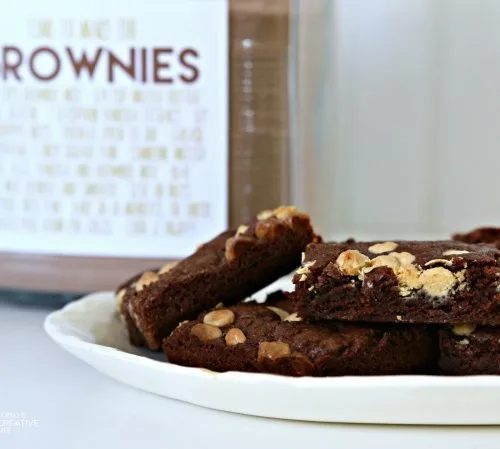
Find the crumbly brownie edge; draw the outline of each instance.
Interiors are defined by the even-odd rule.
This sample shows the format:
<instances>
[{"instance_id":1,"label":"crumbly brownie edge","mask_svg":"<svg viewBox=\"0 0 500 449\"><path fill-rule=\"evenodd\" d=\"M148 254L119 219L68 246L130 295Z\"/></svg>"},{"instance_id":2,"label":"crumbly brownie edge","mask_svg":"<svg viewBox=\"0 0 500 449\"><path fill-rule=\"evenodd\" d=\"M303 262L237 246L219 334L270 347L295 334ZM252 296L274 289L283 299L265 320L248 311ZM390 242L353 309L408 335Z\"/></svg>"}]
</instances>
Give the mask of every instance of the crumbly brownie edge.
<instances>
[{"instance_id":1,"label":"crumbly brownie edge","mask_svg":"<svg viewBox=\"0 0 500 449\"><path fill-rule=\"evenodd\" d=\"M448 375L500 375L500 329L492 327L480 327L470 324L461 324L443 329L439 331L439 367L442 373Z\"/></svg>"}]
</instances>

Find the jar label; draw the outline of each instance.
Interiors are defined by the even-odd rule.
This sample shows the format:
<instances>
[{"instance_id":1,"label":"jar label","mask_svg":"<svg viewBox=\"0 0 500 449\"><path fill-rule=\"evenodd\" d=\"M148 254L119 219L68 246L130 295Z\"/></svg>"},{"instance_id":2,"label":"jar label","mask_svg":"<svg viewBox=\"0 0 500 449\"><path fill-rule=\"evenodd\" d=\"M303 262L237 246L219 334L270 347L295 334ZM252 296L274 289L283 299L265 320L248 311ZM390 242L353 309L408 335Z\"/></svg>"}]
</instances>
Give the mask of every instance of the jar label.
<instances>
[{"instance_id":1,"label":"jar label","mask_svg":"<svg viewBox=\"0 0 500 449\"><path fill-rule=\"evenodd\" d=\"M228 0L109 0L87 0L75 7L74 2L20 0L11 4L7 13L0 16L0 250L47 254L135 257L181 257L227 226L228 182Z\"/></svg>"}]
</instances>

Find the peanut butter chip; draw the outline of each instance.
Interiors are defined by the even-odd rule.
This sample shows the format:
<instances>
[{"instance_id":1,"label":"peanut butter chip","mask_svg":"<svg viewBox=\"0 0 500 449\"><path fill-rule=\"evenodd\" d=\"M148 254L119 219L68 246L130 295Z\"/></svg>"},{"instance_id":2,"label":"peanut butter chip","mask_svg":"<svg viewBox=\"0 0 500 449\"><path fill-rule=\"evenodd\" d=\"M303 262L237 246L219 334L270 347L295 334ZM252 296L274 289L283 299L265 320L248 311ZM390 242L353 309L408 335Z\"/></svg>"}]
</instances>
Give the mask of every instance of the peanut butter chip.
<instances>
[{"instance_id":1,"label":"peanut butter chip","mask_svg":"<svg viewBox=\"0 0 500 449\"><path fill-rule=\"evenodd\" d=\"M434 259L429 261L424 264L426 266L430 266L434 265L439 264L450 266L454 264L449 260L445 259Z\"/></svg>"},{"instance_id":2,"label":"peanut butter chip","mask_svg":"<svg viewBox=\"0 0 500 449\"><path fill-rule=\"evenodd\" d=\"M388 255L380 255L382 256L378 256L371 260L370 265L371 268L373 268L385 266L391 268L395 273L399 269L400 265L399 259L394 256Z\"/></svg>"},{"instance_id":3,"label":"peanut butter chip","mask_svg":"<svg viewBox=\"0 0 500 449\"><path fill-rule=\"evenodd\" d=\"M258 360L268 359L275 360L290 355L291 351L289 346L287 343L279 342L262 342L259 344L258 355Z\"/></svg>"},{"instance_id":4,"label":"peanut butter chip","mask_svg":"<svg viewBox=\"0 0 500 449\"><path fill-rule=\"evenodd\" d=\"M280 220L285 220L295 215L297 215L297 208L293 206L280 206L273 211L273 215Z\"/></svg>"},{"instance_id":5,"label":"peanut butter chip","mask_svg":"<svg viewBox=\"0 0 500 449\"><path fill-rule=\"evenodd\" d=\"M135 288L136 292L140 292L141 291L147 286L159 280L159 276L155 273L153 272L147 271L142 274L142 275L137 282L136 281Z\"/></svg>"},{"instance_id":6,"label":"peanut butter chip","mask_svg":"<svg viewBox=\"0 0 500 449\"><path fill-rule=\"evenodd\" d=\"M264 210L257 215L257 218L259 221L268 219L272 217L273 215L273 211L269 210Z\"/></svg>"},{"instance_id":7,"label":"peanut butter chip","mask_svg":"<svg viewBox=\"0 0 500 449\"><path fill-rule=\"evenodd\" d=\"M406 265L398 268L397 274L400 292L400 296L407 296L411 294L413 290L418 289L422 287L422 283L420 279L420 275L421 271L417 267L413 265Z\"/></svg>"},{"instance_id":8,"label":"peanut butter chip","mask_svg":"<svg viewBox=\"0 0 500 449\"><path fill-rule=\"evenodd\" d=\"M249 227L245 225L240 225L237 230L236 235L237 236L244 234L248 231Z\"/></svg>"},{"instance_id":9,"label":"peanut butter chip","mask_svg":"<svg viewBox=\"0 0 500 449\"><path fill-rule=\"evenodd\" d=\"M459 283L460 283L459 288L460 289L464 289L466 286L466 280L465 273L465 269L463 270L461 270L455 273L455 276Z\"/></svg>"},{"instance_id":10,"label":"peanut butter chip","mask_svg":"<svg viewBox=\"0 0 500 449\"><path fill-rule=\"evenodd\" d=\"M141 333L143 333L143 332L140 320L138 316L135 312L133 306L134 305L130 302L129 301L127 309L129 314L133 320L136 326Z\"/></svg>"},{"instance_id":11,"label":"peanut butter chip","mask_svg":"<svg viewBox=\"0 0 500 449\"><path fill-rule=\"evenodd\" d=\"M164 264L158 272L159 275L166 273L172 269L177 263L178 262L172 262Z\"/></svg>"},{"instance_id":12,"label":"peanut butter chip","mask_svg":"<svg viewBox=\"0 0 500 449\"><path fill-rule=\"evenodd\" d=\"M358 275L363 267L371 260L366 256L357 250L346 250L340 254L336 260L336 263L342 273L346 275L353 276Z\"/></svg>"},{"instance_id":13,"label":"peanut butter chip","mask_svg":"<svg viewBox=\"0 0 500 449\"><path fill-rule=\"evenodd\" d=\"M452 272L442 267L435 267L422 272L419 279L422 284L422 290L431 296L439 297L444 296L456 285L457 281Z\"/></svg>"},{"instance_id":14,"label":"peanut butter chip","mask_svg":"<svg viewBox=\"0 0 500 449\"><path fill-rule=\"evenodd\" d=\"M203 319L203 322L212 326L221 327L229 325L233 323L235 318L234 312L228 309L219 309L210 312L205 315Z\"/></svg>"},{"instance_id":15,"label":"peanut butter chip","mask_svg":"<svg viewBox=\"0 0 500 449\"><path fill-rule=\"evenodd\" d=\"M190 333L195 336L203 342L212 340L220 338L222 335L222 331L218 327L207 324L197 323L191 329Z\"/></svg>"},{"instance_id":16,"label":"peanut butter chip","mask_svg":"<svg viewBox=\"0 0 500 449\"><path fill-rule=\"evenodd\" d=\"M302 321L302 319L298 314L294 312L295 313L289 314L285 319L284 317L283 321L290 322L298 322Z\"/></svg>"},{"instance_id":17,"label":"peanut butter chip","mask_svg":"<svg viewBox=\"0 0 500 449\"><path fill-rule=\"evenodd\" d=\"M236 260L236 256L235 245L236 238L230 238L226 240L225 249L225 257L228 262L232 262L232 261Z\"/></svg>"},{"instance_id":18,"label":"peanut butter chip","mask_svg":"<svg viewBox=\"0 0 500 449\"><path fill-rule=\"evenodd\" d=\"M279 316L281 320L285 320L287 316L288 318L289 313L285 310L278 307L268 306L267 307L267 308L275 313Z\"/></svg>"},{"instance_id":19,"label":"peanut butter chip","mask_svg":"<svg viewBox=\"0 0 500 449\"><path fill-rule=\"evenodd\" d=\"M234 346L245 342L246 341L246 337L242 331L238 328L231 328L227 333L225 337L226 344L229 346Z\"/></svg>"},{"instance_id":20,"label":"peanut butter chip","mask_svg":"<svg viewBox=\"0 0 500 449\"><path fill-rule=\"evenodd\" d=\"M126 290L125 288L121 288L116 295L116 310L119 312L121 312L121 308L123 303L124 295L125 297Z\"/></svg>"},{"instance_id":21,"label":"peanut butter chip","mask_svg":"<svg viewBox=\"0 0 500 449\"><path fill-rule=\"evenodd\" d=\"M272 222L258 222L255 228L255 236L259 239L263 239L272 238L273 235L276 231L277 224Z\"/></svg>"},{"instance_id":22,"label":"peanut butter chip","mask_svg":"<svg viewBox=\"0 0 500 449\"><path fill-rule=\"evenodd\" d=\"M444 251L442 255L445 256L456 255L460 255L469 253L469 251L465 250L452 249Z\"/></svg>"},{"instance_id":23,"label":"peanut butter chip","mask_svg":"<svg viewBox=\"0 0 500 449\"><path fill-rule=\"evenodd\" d=\"M368 248L369 251L375 254L381 254L387 252L393 251L397 248L398 244L394 242L388 241L389 242L378 243L373 245Z\"/></svg>"},{"instance_id":24,"label":"peanut butter chip","mask_svg":"<svg viewBox=\"0 0 500 449\"><path fill-rule=\"evenodd\" d=\"M314 266L316 262L314 259L313 261L309 261L304 263L303 264L298 270L297 268L296 274L303 274L307 275L311 272L310 268Z\"/></svg>"},{"instance_id":25,"label":"peanut butter chip","mask_svg":"<svg viewBox=\"0 0 500 449\"><path fill-rule=\"evenodd\" d=\"M406 252L392 252L388 255L396 257L401 265L408 265L412 264L415 260L416 258L413 254Z\"/></svg>"},{"instance_id":26,"label":"peanut butter chip","mask_svg":"<svg viewBox=\"0 0 500 449\"><path fill-rule=\"evenodd\" d=\"M463 337L470 336L475 330L477 325L466 323L462 324L460 324L452 326L451 330L453 334L457 335L458 336L465 336Z\"/></svg>"}]
</instances>

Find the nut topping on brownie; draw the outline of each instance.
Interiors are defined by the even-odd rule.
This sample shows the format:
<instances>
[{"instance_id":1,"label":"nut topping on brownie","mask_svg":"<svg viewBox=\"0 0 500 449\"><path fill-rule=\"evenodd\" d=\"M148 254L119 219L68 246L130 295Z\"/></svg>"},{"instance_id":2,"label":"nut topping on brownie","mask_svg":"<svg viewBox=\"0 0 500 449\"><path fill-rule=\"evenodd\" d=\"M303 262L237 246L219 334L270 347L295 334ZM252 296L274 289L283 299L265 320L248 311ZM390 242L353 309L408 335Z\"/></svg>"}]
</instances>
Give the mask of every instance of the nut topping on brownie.
<instances>
[{"instance_id":1,"label":"nut topping on brownie","mask_svg":"<svg viewBox=\"0 0 500 449\"><path fill-rule=\"evenodd\" d=\"M221 330L217 327L209 324L199 323L194 325L191 329L191 335L195 336L202 341L207 341L216 339L221 338L222 334Z\"/></svg>"},{"instance_id":2,"label":"nut topping on brownie","mask_svg":"<svg viewBox=\"0 0 500 449\"><path fill-rule=\"evenodd\" d=\"M466 324L460 324L452 326L451 329L452 333L459 336L469 336L475 331L476 327L476 325L468 323L464 323Z\"/></svg>"},{"instance_id":3,"label":"nut topping on brownie","mask_svg":"<svg viewBox=\"0 0 500 449\"><path fill-rule=\"evenodd\" d=\"M234 346L238 344L244 343L246 341L246 337L242 330L238 328L233 328L229 329L225 337L226 345L230 346Z\"/></svg>"},{"instance_id":4,"label":"nut topping on brownie","mask_svg":"<svg viewBox=\"0 0 500 449\"><path fill-rule=\"evenodd\" d=\"M370 260L370 258L361 253L357 250L346 250L339 255L336 260L336 264L342 273L349 276L353 276L360 275L362 270L367 264Z\"/></svg>"},{"instance_id":5,"label":"nut topping on brownie","mask_svg":"<svg viewBox=\"0 0 500 449\"><path fill-rule=\"evenodd\" d=\"M311 244L307 247L305 260L293 278L296 288L294 294L299 314L307 320L339 319L363 321L433 323L459 323L472 321L481 324L500 325L500 305L499 284L500 278L500 251L490 246L468 244L452 241L420 242L400 241L396 242L355 242Z\"/></svg>"},{"instance_id":6,"label":"nut topping on brownie","mask_svg":"<svg viewBox=\"0 0 500 449\"><path fill-rule=\"evenodd\" d=\"M466 250L463 250L451 249L443 252L443 256L458 255L466 254L470 252Z\"/></svg>"},{"instance_id":7,"label":"nut topping on brownie","mask_svg":"<svg viewBox=\"0 0 500 449\"><path fill-rule=\"evenodd\" d=\"M268 309L274 312L280 317L282 321L285 321L287 317L291 314L290 313L283 309L279 307L267 306Z\"/></svg>"},{"instance_id":8,"label":"nut topping on brownie","mask_svg":"<svg viewBox=\"0 0 500 449\"><path fill-rule=\"evenodd\" d=\"M158 281L159 277L157 273L149 271L145 271L137 281L135 284L135 288L136 292L140 292L141 291L147 286Z\"/></svg>"},{"instance_id":9,"label":"nut topping on brownie","mask_svg":"<svg viewBox=\"0 0 500 449\"><path fill-rule=\"evenodd\" d=\"M285 357L291 354L290 346L286 343L280 342L259 342L257 360L261 362L265 359L275 360L279 358Z\"/></svg>"},{"instance_id":10,"label":"nut topping on brownie","mask_svg":"<svg viewBox=\"0 0 500 449\"><path fill-rule=\"evenodd\" d=\"M161 275L168 272L169 271L178 263L176 262L170 262L163 265L158 272L158 275Z\"/></svg>"},{"instance_id":11,"label":"nut topping on brownie","mask_svg":"<svg viewBox=\"0 0 500 449\"><path fill-rule=\"evenodd\" d=\"M397 248L398 244L394 242L387 241L382 243L377 243L369 247L368 250L372 253L376 254L380 254L393 251Z\"/></svg>"},{"instance_id":12,"label":"nut topping on brownie","mask_svg":"<svg viewBox=\"0 0 500 449\"><path fill-rule=\"evenodd\" d=\"M442 267L430 268L430 266L439 265L452 266L454 261L446 259L433 259L424 263L424 268L413 263L416 255L406 252L392 252L386 255L379 255L371 259L357 250L346 250L339 254L336 260L336 264L341 273L347 276L357 276L363 282L366 274L379 267L386 267L391 269L399 281L399 292L401 296L408 296L415 290L421 289L429 295L439 297L448 294L453 287L465 289L465 280L462 272L454 273ZM394 242L376 243L369 247L368 251L375 254L391 251L399 245ZM316 261L306 261L296 272L296 274L310 273L310 269ZM306 278L302 276L298 278L298 282L304 282Z\"/></svg>"},{"instance_id":13,"label":"nut topping on brownie","mask_svg":"<svg viewBox=\"0 0 500 449\"><path fill-rule=\"evenodd\" d=\"M227 309L218 309L213 311L206 314L203 321L204 323L219 327L226 326L234 322L234 314L231 310Z\"/></svg>"}]
</instances>

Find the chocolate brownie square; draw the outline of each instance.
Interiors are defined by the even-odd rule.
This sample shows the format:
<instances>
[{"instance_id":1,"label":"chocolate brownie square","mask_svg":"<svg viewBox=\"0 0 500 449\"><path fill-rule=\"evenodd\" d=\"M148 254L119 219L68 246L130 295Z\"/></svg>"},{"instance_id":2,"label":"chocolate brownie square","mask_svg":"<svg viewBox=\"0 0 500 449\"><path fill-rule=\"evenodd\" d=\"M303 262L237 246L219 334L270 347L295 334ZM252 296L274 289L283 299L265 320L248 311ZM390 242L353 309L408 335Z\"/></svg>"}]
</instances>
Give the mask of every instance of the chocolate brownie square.
<instances>
[{"instance_id":1,"label":"chocolate brownie square","mask_svg":"<svg viewBox=\"0 0 500 449\"><path fill-rule=\"evenodd\" d=\"M440 350L439 363L439 367L443 374L454 375L478 375L485 374L500 375L500 328L486 327L477 327L471 324L454 325L447 329L440 330L439 335L439 346Z\"/></svg>"},{"instance_id":2,"label":"chocolate brownie square","mask_svg":"<svg viewBox=\"0 0 500 449\"><path fill-rule=\"evenodd\" d=\"M168 335L180 321L195 318L200 312L210 309L221 302L228 305L239 302L300 266L301 255L308 243L318 241L307 215L297 211L295 207L283 206L271 211L263 211L254 221L222 233L200 247L195 253L178 263L166 273L147 273L137 280L134 287L126 289L123 301L137 329L143 336L148 347L153 350L160 349L162 339Z\"/></svg>"},{"instance_id":3,"label":"chocolate brownie square","mask_svg":"<svg viewBox=\"0 0 500 449\"><path fill-rule=\"evenodd\" d=\"M467 233L457 233L453 235L453 240L460 241L468 243L473 243L478 244L480 243L491 244L495 246L500 249L500 228L496 227L481 227Z\"/></svg>"},{"instance_id":4,"label":"chocolate brownie square","mask_svg":"<svg viewBox=\"0 0 500 449\"><path fill-rule=\"evenodd\" d=\"M294 276L295 289L294 297L299 315L310 321L330 319L390 323L406 322L413 323L454 323L471 322L488 325L500 325L500 251L487 245L475 245L452 241L415 242L409 241L394 242L363 242L332 244L312 244L307 247L304 263Z\"/></svg>"},{"instance_id":5,"label":"chocolate brownie square","mask_svg":"<svg viewBox=\"0 0 500 449\"><path fill-rule=\"evenodd\" d=\"M281 300L279 309L264 304L246 303L202 313L198 320L181 323L163 342L163 349L169 362L185 366L200 367L220 372L229 371L262 372L293 376L326 376L407 374L428 372L435 364L436 342L432 331L423 326L373 326L337 322L317 323L303 323L296 313L288 314L292 309L292 303Z\"/></svg>"}]
</instances>

